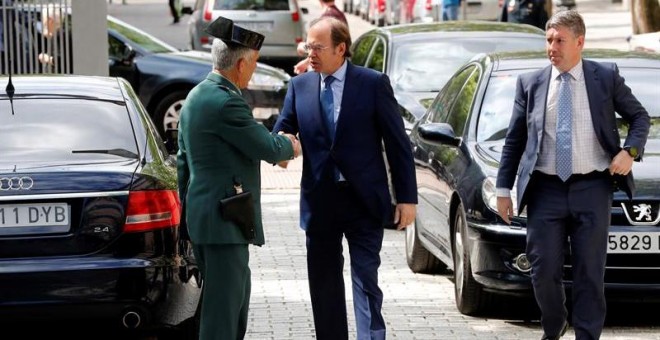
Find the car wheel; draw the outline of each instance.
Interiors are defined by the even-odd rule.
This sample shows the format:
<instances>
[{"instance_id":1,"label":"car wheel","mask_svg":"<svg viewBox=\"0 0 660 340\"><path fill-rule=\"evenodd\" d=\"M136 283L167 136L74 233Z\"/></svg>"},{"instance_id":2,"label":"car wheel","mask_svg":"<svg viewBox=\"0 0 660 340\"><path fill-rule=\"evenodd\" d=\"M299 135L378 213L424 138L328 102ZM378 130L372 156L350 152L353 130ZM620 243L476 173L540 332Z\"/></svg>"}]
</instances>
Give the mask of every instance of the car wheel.
<instances>
[{"instance_id":1,"label":"car wheel","mask_svg":"<svg viewBox=\"0 0 660 340\"><path fill-rule=\"evenodd\" d=\"M415 222L408 226L405 230L405 242L406 258L408 265L412 272L417 273L426 273L435 272L443 268L442 263L432 254L428 250L424 248L419 239L418 235L418 231L416 227L417 223L417 219Z\"/></svg>"},{"instance_id":2,"label":"car wheel","mask_svg":"<svg viewBox=\"0 0 660 340\"><path fill-rule=\"evenodd\" d=\"M154 115L154 122L161 136L165 137L165 130L178 128L180 113L182 107L189 90L178 90L165 96L156 107Z\"/></svg>"},{"instance_id":3,"label":"car wheel","mask_svg":"<svg viewBox=\"0 0 660 340\"><path fill-rule=\"evenodd\" d=\"M483 291L482 286L473 279L469 251L467 245L468 240L467 229L467 224L463 205L459 204L456 210L454 225L454 243L453 250L455 289L455 299L458 310L462 313L468 315L475 315L481 313L484 308L487 293Z\"/></svg>"}]
</instances>

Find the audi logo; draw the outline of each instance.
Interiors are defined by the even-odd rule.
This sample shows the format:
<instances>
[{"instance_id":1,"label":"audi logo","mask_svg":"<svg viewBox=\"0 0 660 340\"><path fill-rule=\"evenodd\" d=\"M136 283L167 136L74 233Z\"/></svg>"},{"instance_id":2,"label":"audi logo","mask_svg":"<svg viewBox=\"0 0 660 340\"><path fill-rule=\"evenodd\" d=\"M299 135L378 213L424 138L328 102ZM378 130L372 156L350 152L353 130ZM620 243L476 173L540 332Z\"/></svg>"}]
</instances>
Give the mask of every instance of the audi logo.
<instances>
[{"instance_id":1,"label":"audi logo","mask_svg":"<svg viewBox=\"0 0 660 340\"><path fill-rule=\"evenodd\" d=\"M32 178L25 176L21 177L4 177L0 178L0 191L19 190L28 190L32 188L34 184Z\"/></svg>"}]
</instances>

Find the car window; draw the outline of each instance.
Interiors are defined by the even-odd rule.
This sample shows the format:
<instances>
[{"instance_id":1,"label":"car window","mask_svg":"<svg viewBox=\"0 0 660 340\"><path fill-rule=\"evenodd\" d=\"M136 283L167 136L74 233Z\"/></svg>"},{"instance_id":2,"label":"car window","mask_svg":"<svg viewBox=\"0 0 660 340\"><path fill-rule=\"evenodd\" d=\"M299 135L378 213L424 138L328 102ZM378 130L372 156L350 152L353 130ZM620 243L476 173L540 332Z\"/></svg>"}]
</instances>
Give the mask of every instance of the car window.
<instances>
[{"instance_id":1,"label":"car window","mask_svg":"<svg viewBox=\"0 0 660 340\"><path fill-rule=\"evenodd\" d=\"M478 142L500 140L505 138L513 108L513 104L515 93L515 88L518 75L526 71L499 72L491 75L484 97L477 127L477 134L476 138ZM630 68L621 68L620 72L635 96L642 104L652 118L652 124L649 135L649 139L660 139L660 102L657 98L657 79L660 79L660 70L656 69ZM627 126L619 118L619 132L621 136L627 136Z\"/></svg>"},{"instance_id":2,"label":"car window","mask_svg":"<svg viewBox=\"0 0 660 340\"><path fill-rule=\"evenodd\" d=\"M429 108L429 114L426 121L435 123L447 121L447 115L454 102L457 98L457 94L462 88L469 76L473 73L477 66L472 65L467 67L450 80L436 98Z\"/></svg>"},{"instance_id":3,"label":"car window","mask_svg":"<svg viewBox=\"0 0 660 340\"><path fill-rule=\"evenodd\" d=\"M354 45L352 53L351 62L356 65L364 66L374 41L376 37L373 35L368 35L358 40L358 42Z\"/></svg>"},{"instance_id":4,"label":"car window","mask_svg":"<svg viewBox=\"0 0 660 340\"><path fill-rule=\"evenodd\" d=\"M146 33L125 23L116 22L112 20L107 20L108 28L115 31L142 48L152 53L158 53L175 52L177 49Z\"/></svg>"},{"instance_id":5,"label":"car window","mask_svg":"<svg viewBox=\"0 0 660 340\"><path fill-rule=\"evenodd\" d=\"M528 38L520 37L498 40L478 38L446 39L442 41L433 41L423 40L400 43L394 47L388 72L393 82L394 88L401 91L420 92L438 92L449 78L463 65L476 54L503 51L514 51L530 49L543 49L545 45L544 37L540 36L536 38ZM425 76L432 73L433 77Z\"/></svg>"},{"instance_id":6,"label":"car window","mask_svg":"<svg viewBox=\"0 0 660 340\"><path fill-rule=\"evenodd\" d=\"M452 126L453 129L456 136L462 136L466 124L467 118L473 103L479 80L480 74L480 68L474 67L474 71L469 75L465 84L458 94L454 103L445 122ZM468 73L460 73L464 75Z\"/></svg>"},{"instance_id":7,"label":"car window","mask_svg":"<svg viewBox=\"0 0 660 340\"><path fill-rule=\"evenodd\" d=\"M375 41L375 46L367 64L367 67L380 72L384 72L385 48L385 42L380 38Z\"/></svg>"},{"instance_id":8,"label":"car window","mask_svg":"<svg viewBox=\"0 0 660 340\"><path fill-rule=\"evenodd\" d=\"M95 100L30 98L29 100L13 100L14 115L4 114L0 115L0 134L2 142L3 154L8 159L30 161L47 161L51 159L76 161L103 160L116 156L98 153L72 153L72 151L122 149L138 154L137 148L132 126L124 103L119 103ZM10 112L9 101L3 99L0 103L0 112Z\"/></svg>"},{"instance_id":9,"label":"car window","mask_svg":"<svg viewBox=\"0 0 660 340\"><path fill-rule=\"evenodd\" d=\"M246 9L255 10L289 10L289 0L216 0L213 9L216 10L248 10Z\"/></svg>"}]
</instances>

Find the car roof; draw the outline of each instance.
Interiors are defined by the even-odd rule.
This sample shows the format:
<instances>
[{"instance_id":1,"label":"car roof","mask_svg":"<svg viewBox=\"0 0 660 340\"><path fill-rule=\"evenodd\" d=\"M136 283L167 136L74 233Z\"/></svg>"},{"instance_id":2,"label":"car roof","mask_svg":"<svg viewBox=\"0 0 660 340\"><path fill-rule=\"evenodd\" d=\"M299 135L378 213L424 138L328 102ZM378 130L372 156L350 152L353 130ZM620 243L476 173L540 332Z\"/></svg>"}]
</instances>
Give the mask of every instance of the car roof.
<instances>
[{"instance_id":1,"label":"car roof","mask_svg":"<svg viewBox=\"0 0 660 340\"><path fill-rule=\"evenodd\" d=\"M84 98L113 101L124 101L124 97L117 78L96 76L66 75L25 75L23 76L12 76L12 82L15 91L13 97L18 98L25 96L43 95L48 96L77 96ZM0 77L0 87L5 87L8 82L9 78L5 76ZM8 98L7 91L0 91L0 99Z\"/></svg>"},{"instance_id":2,"label":"car roof","mask_svg":"<svg viewBox=\"0 0 660 340\"><path fill-rule=\"evenodd\" d=\"M449 36L460 36L471 32L477 34L491 37L512 34L537 35L545 36L545 32L538 28L530 25L499 22L479 21L448 21L444 22L420 23L397 25L374 29L374 31L379 31L383 34L388 35L397 40L418 35L433 34L445 34Z\"/></svg>"},{"instance_id":3,"label":"car roof","mask_svg":"<svg viewBox=\"0 0 660 340\"><path fill-rule=\"evenodd\" d=\"M473 60L479 60L483 63L492 63L494 66L494 71L501 71L525 69L537 69L549 65L545 51L525 51L521 52L506 52L486 54L482 54L474 57ZM660 68L660 55L652 53L635 52L606 49L585 49L582 53L583 58L596 61L615 62L619 67L634 68Z\"/></svg>"}]
</instances>

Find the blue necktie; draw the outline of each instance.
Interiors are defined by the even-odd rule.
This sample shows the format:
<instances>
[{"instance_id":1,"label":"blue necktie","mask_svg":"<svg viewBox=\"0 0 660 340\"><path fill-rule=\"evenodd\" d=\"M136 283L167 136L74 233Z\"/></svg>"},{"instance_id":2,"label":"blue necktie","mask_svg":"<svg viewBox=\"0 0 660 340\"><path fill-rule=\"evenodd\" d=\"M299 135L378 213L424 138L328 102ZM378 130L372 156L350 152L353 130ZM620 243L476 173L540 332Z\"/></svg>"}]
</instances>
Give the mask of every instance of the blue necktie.
<instances>
[{"instance_id":1,"label":"blue necktie","mask_svg":"<svg viewBox=\"0 0 660 340\"><path fill-rule=\"evenodd\" d=\"M329 136L333 141L335 132L334 109L334 104L333 93L331 88L331 84L336 78L330 75L327 75L324 80L325 86L321 93L321 107L324 114L325 122L328 129Z\"/></svg>"},{"instance_id":2,"label":"blue necktie","mask_svg":"<svg viewBox=\"0 0 660 340\"><path fill-rule=\"evenodd\" d=\"M556 172L562 181L566 181L572 174L572 97L570 81L571 77L570 73L563 73L559 75L561 79L558 92L557 111L556 140Z\"/></svg>"}]
</instances>

